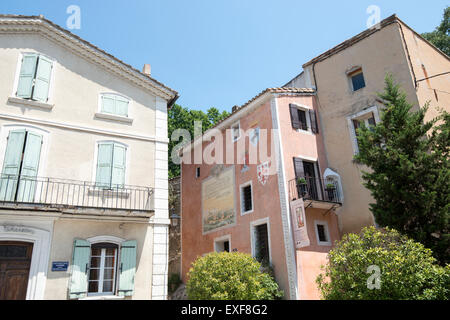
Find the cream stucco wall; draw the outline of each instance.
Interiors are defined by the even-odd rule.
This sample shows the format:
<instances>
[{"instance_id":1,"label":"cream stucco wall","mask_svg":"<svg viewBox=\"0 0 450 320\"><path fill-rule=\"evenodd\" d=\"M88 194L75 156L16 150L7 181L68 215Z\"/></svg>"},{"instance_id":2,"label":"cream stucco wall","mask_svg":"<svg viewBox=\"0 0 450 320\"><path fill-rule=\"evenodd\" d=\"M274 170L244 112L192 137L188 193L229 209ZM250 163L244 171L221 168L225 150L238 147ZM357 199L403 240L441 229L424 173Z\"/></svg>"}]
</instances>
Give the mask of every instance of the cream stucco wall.
<instances>
[{"instance_id":1,"label":"cream stucco wall","mask_svg":"<svg viewBox=\"0 0 450 320\"><path fill-rule=\"evenodd\" d=\"M51 272L51 261L67 261L71 264L74 237L84 238L96 236L115 236L138 242L137 263L134 299L165 299L167 294L167 227L169 223L167 205L167 97L156 96L152 90L142 86L142 75L136 75L136 81L122 75L125 71L113 71L88 54L83 56L71 49L72 44L66 44L53 28L49 33L35 31L14 33L0 33L0 69L2 73L0 80L0 168L3 164L7 137L10 129L27 127L44 135L38 176L44 177L85 181L95 181L97 141L116 141L127 146L125 184L130 185L154 188L153 199L154 218L140 219L141 223L135 223L135 218L123 216L114 218L116 222L102 221L93 217L67 220L64 214L54 214L51 218L54 222L49 244L50 254L48 272L42 276L47 277L45 292L34 293L32 298L67 299L69 273ZM53 59L53 65L48 104L44 106L14 98L21 62L21 53L36 52ZM99 93L117 93L130 99L128 114L131 121L108 120L99 117ZM16 226L25 226L39 214L34 211L21 211L20 218L13 220ZM10 221L5 211L0 209L0 226ZM47 219L41 211L38 219ZM47 22L41 23L47 27Z\"/></svg>"},{"instance_id":2,"label":"cream stucco wall","mask_svg":"<svg viewBox=\"0 0 450 320\"><path fill-rule=\"evenodd\" d=\"M73 242L75 238L84 239L103 235L119 237L125 240L137 240L137 256L135 282L135 291L132 299L151 299L151 292L152 270L153 234L152 227L145 223L129 223L98 221L99 222L63 219L55 221L54 225L52 247L51 245L50 261L71 261L73 252ZM51 263L49 265L44 299L55 300L62 300L68 298L68 286L70 278L70 268L67 272L51 271Z\"/></svg>"},{"instance_id":3,"label":"cream stucco wall","mask_svg":"<svg viewBox=\"0 0 450 320\"><path fill-rule=\"evenodd\" d=\"M377 106L379 110L382 106L375 93L383 91L386 73L390 72L406 93L409 101L418 107L418 100L414 86L414 82L404 47L401 32L396 22L385 27L347 48L313 65L307 66L306 73L315 75L317 91L319 114L324 135L325 149L330 167L340 174L345 199L341 211L340 227L342 232L358 232L362 226L373 225L374 220L368 206L373 200L369 192L362 184L362 176L361 171L364 167L355 163L352 158L354 154L349 125L347 118L372 106ZM352 91L346 72L359 65L363 70L366 87L355 92Z\"/></svg>"}]
</instances>

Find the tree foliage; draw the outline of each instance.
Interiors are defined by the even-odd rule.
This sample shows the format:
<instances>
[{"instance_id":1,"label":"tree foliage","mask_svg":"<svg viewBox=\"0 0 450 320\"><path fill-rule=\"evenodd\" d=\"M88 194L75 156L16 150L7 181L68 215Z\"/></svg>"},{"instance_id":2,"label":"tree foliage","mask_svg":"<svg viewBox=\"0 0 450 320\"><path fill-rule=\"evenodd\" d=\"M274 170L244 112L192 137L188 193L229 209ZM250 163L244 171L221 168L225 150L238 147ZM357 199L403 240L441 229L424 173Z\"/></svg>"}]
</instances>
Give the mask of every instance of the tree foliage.
<instances>
[{"instance_id":1,"label":"tree foliage","mask_svg":"<svg viewBox=\"0 0 450 320\"><path fill-rule=\"evenodd\" d=\"M269 273L262 272L260 263L258 262L248 254L235 252L231 253L225 252L218 253L214 252L197 259L193 264L188 274L189 279L187 283L187 294L189 299L198 300L271 300L281 298L283 294L278 288L278 285Z\"/></svg>"},{"instance_id":2,"label":"tree foliage","mask_svg":"<svg viewBox=\"0 0 450 320\"><path fill-rule=\"evenodd\" d=\"M378 225L391 227L432 249L437 259L443 264L448 263L450 246L448 221L450 209L450 166L449 162L450 138L450 118L447 112L441 111L440 116L428 122L423 121L428 108L428 104L417 111L411 112L412 105L407 102L405 93L401 91L399 87L389 74L386 78L385 92L378 95L387 107L382 111L381 122L369 128L362 126L358 131L359 154L354 157L356 161L369 167L370 171L363 171L364 185L370 190L375 202L369 205Z\"/></svg>"},{"instance_id":3,"label":"tree foliage","mask_svg":"<svg viewBox=\"0 0 450 320\"><path fill-rule=\"evenodd\" d=\"M194 121L202 121L202 133L210 128L229 115L227 111L220 112L218 109L213 107L208 109L206 113L200 110L190 110L175 103L168 112L168 133L170 141L169 143L168 154L170 158L173 148L181 141L172 141L171 137L173 132L177 129L184 129L188 130L192 140L194 137ZM169 178L175 177L180 174L180 169L179 165L174 163L169 158Z\"/></svg>"},{"instance_id":4,"label":"tree foliage","mask_svg":"<svg viewBox=\"0 0 450 320\"><path fill-rule=\"evenodd\" d=\"M427 33L423 33L422 36L429 41L446 54L450 57L450 7L447 7L444 11L443 19L440 25L432 32Z\"/></svg>"},{"instance_id":5,"label":"tree foliage","mask_svg":"<svg viewBox=\"0 0 450 320\"><path fill-rule=\"evenodd\" d=\"M363 228L360 234L346 234L329 253L327 265L323 267L325 272L319 275L316 281L324 299L331 300L404 300L446 300L450 298L450 266L442 267L437 264L431 250L391 229L377 229L373 227Z\"/></svg>"}]
</instances>

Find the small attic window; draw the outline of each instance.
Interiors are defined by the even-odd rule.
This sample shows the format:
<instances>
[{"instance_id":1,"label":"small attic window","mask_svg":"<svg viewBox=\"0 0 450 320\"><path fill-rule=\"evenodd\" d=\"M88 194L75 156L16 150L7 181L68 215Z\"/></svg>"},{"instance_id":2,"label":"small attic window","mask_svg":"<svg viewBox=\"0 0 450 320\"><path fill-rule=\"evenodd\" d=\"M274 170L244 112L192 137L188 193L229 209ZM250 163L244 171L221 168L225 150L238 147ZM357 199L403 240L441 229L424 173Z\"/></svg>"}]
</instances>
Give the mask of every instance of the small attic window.
<instances>
[{"instance_id":1,"label":"small attic window","mask_svg":"<svg viewBox=\"0 0 450 320\"><path fill-rule=\"evenodd\" d=\"M364 77L363 73L362 68L356 68L358 69L354 70L347 74L351 82L352 87L353 91L357 91L365 87L366 86Z\"/></svg>"}]
</instances>

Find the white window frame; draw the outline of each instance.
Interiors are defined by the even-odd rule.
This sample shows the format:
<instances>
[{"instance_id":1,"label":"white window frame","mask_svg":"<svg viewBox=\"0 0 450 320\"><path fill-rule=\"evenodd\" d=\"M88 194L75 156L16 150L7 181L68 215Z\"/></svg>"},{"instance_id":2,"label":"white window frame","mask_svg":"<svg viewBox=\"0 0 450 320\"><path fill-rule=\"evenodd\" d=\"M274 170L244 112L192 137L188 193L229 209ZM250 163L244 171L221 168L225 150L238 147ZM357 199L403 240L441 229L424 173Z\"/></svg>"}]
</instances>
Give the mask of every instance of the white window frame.
<instances>
[{"instance_id":1,"label":"white window frame","mask_svg":"<svg viewBox=\"0 0 450 320\"><path fill-rule=\"evenodd\" d=\"M132 111L132 99L125 95L114 92L100 92L98 95L98 104L97 111L95 114L95 118L103 120L111 120L128 124L132 124L133 122ZM116 114L107 113L102 111L102 97L105 95L114 95L119 96L128 100L128 105L127 116L115 115Z\"/></svg>"},{"instance_id":2,"label":"white window frame","mask_svg":"<svg viewBox=\"0 0 450 320\"><path fill-rule=\"evenodd\" d=\"M292 103L297 109L305 112L306 113L307 129L308 130L304 130L300 128L295 130L298 132L305 133L309 134L314 135L312 132L311 121L309 113L310 110L314 110L312 107L305 105L294 103Z\"/></svg>"},{"instance_id":3,"label":"white window frame","mask_svg":"<svg viewBox=\"0 0 450 320\"><path fill-rule=\"evenodd\" d=\"M126 159L125 166L125 178L124 185L129 185L129 180L130 154L129 145L126 144L122 142L115 140L96 140L95 144L94 157L93 168L92 172L91 182L96 183L98 158L98 154L99 144L101 143L105 143L109 142L119 144L125 147L126 151L125 155Z\"/></svg>"},{"instance_id":4,"label":"white window frame","mask_svg":"<svg viewBox=\"0 0 450 320\"><path fill-rule=\"evenodd\" d=\"M254 210L254 200L253 191L254 191L253 187L252 180L250 180L240 185L239 189L240 193L240 206L241 216L252 213ZM252 209L248 211L244 211L244 203L243 188L249 186L251 187L251 199Z\"/></svg>"},{"instance_id":5,"label":"white window frame","mask_svg":"<svg viewBox=\"0 0 450 320\"><path fill-rule=\"evenodd\" d=\"M375 105L365 109L359 112L348 117L347 118L347 124L349 129L354 155L356 155L359 153L359 149L357 141L356 134L353 122L353 120L365 119L371 113L373 113L375 120L376 124L380 123L380 117L378 109L379 108Z\"/></svg>"},{"instance_id":6,"label":"white window frame","mask_svg":"<svg viewBox=\"0 0 450 320\"><path fill-rule=\"evenodd\" d=\"M121 254L121 245L126 239L121 238L113 236L104 235L100 236L97 236L86 239L91 245L99 243L109 243L117 245L115 267L116 269L114 281L114 291L112 292L91 293L87 292L87 297L83 299L89 300L90 298L97 297L105 296L114 297L119 297L115 293L119 286L120 272L117 266L119 262ZM89 258L89 265L91 260L91 250ZM89 274L88 276L88 286L89 284Z\"/></svg>"},{"instance_id":7,"label":"white window frame","mask_svg":"<svg viewBox=\"0 0 450 320\"><path fill-rule=\"evenodd\" d=\"M314 223L314 228L316 236L317 244L321 246L330 246L332 245L331 240L328 224L328 222L320 220L315 220ZM319 225L323 225L325 230L325 234L327 238L327 241L320 241L317 226Z\"/></svg>"},{"instance_id":8,"label":"white window frame","mask_svg":"<svg viewBox=\"0 0 450 320\"><path fill-rule=\"evenodd\" d=\"M218 246L217 248L218 243L222 243L228 241L229 245L229 252L231 252L231 234L227 234L227 235L222 236L214 239L214 251L217 252L224 252L222 251L218 251Z\"/></svg>"},{"instance_id":9,"label":"white window frame","mask_svg":"<svg viewBox=\"0 0 450 320\"><path fill-rule=\"evenodd\" d=\"M35 107L51 110L54 106L53 97L53 89L55 81L55 72L56 60L53 58L39 52L25 51L19 53L17 62L16 67L13 89L12 94L8 98L8 102L21 104L26 106ZM21 71L23 57L28 54L35 54L44 56L48 59L52 61L52 65L50 79L47 102L36 101L34 100L17 97L18 84L20 79L20 69Z\"/></svg>"},{"instance_id":10,"label":"white window frame","mask_svg":"<svg viewBox=\"0 0 450 320\"><path fill-rule=\"evenodd\" d=\"M236 121L238 122L233 123L230 128L231 140L233 142L234 142L238 141L241 137L241 132L240 121ZM236 139L234 136L234 131L236 126L239 128L237 128L239 135Z\"/></svg>"},{"instance_id":11,"label":"white window frame","mask_svg":"<svg viewBox=\"0 0 450 320\"><path fill-rule=\"evenodd\" d=\"M272 265L272 258L271 249L272 247L271 242L270 221L269 217L265 217L267 218L258 219L258 220L251 221L250 226L251 250L251 254L255 259L256 254L255 249L256 251L256 237L255 230L256 232L256 227L263 224L267 224L268 241L269 249L269 264Z\"/></svg>"}]
</instances>

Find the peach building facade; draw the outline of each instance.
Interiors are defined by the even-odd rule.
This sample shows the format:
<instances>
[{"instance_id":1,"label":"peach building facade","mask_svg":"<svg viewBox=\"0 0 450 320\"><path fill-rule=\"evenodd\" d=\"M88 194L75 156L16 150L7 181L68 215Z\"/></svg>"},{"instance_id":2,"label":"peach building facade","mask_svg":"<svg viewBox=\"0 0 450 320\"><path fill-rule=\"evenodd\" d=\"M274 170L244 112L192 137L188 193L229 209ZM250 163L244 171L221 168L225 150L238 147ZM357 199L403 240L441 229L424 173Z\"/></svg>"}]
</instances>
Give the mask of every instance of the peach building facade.
<instances>
[{"instance_id":1,"label":"peach building facade","mask_svg":"<svg viewBox=\"0 0 450 320\"><path fill-rule=\"evenodd\" d=\"M310 89L288 88L271 88L264 91L241 107L234 109L231 115L184 149L181 180L182 232L181 242L182 252L182 276L184 283L192 263L199 257L212 251L247 252L264 264L272 267L277 281L285 294L285 299L319 299L319 293L314 282L326 257L335 240L339 240L338 222L335 210L341 206L340 183L329 168L324 152L323 138L317 113L315 91ZM195 161L195 153L218 155L222 151L223 158L217 157L211 162L204 157L201 161ZM213 144L220 140L224 142L211 152ZM258 153L263 148L267 145L267 152Z\"/></svg>"},{"instance_id":2,"label":"peach building facade","mask_svg":"<svg viewBox=\"0 0 450 320\"><path fill-rule=\"evenodd\" d=\"M368 205L374 201L369 192L363 185L362 171L368 168L353 162L353 156L358 153L355 128L363 122L366 124L379 123L384 105L375 93L384 91L386 73L391 73L407 96L407 100L413 104L413 110L417 110L429 102L429 108L425 120L429 120L438 114L437 107L450 111L450 58L427 41L395 15L393 15L372 28L368 29L311 60L303 65L303 72L287 83L285 87L303 87L312 88L317 91L317 104L322 131L324 135L324 147L330 168L341 176L343 191L342 195L345 199L339 219L341 233L359 232L362 227L377 224Z\"/></svg>"}]
</instances>

